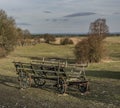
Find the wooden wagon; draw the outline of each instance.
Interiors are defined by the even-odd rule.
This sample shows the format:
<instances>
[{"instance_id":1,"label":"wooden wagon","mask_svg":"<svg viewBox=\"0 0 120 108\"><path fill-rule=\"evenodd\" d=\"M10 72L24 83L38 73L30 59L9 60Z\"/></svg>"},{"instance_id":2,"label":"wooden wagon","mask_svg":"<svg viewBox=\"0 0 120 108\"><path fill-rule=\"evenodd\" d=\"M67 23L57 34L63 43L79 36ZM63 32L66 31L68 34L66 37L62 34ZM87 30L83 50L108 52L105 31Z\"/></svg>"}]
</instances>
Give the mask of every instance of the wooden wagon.
<instances>
[{"instance_id":1,"label":"wooden wagon","mask_svg":"<svg viewBox=\"0 0 120 108\"><path fill-rule=\"evenodd\" d=\"M74 85L78 88L81 93L86 93L84 92L88 91L89 85L89 83L87 79L86 78L85 71L85 67L87 67L87 64L73 64L69 63L66 61L56 61L46 60L42 59L44 60L33 61L29 63L19 62L13 62L16 69L16 71L18 75L18 79L20 83L20 87L22 88L26 88L31 86L31 81L33 80L35 84L35 85L40 87L45 85L47 80L51 80L55 82L53 85L55 85L58 89L59 92L63 94L64 93L66 92L67 88L68 87Z\"/></svg>"}]
</instances>

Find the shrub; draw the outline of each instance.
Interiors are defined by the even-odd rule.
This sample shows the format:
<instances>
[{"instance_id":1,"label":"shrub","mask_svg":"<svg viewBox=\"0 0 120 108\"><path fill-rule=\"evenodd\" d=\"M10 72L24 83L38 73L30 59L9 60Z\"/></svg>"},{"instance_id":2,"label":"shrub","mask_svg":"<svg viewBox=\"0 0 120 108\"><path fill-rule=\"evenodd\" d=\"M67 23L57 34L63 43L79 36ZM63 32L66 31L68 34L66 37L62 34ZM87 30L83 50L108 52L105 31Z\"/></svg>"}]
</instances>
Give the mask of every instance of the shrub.
<instances>
[{"instance_id":1,"label":"shrub","mask_svg":"<svg viewBox=\"0 0 120 108\"><path fill-rule=\"evenodd\" d=\"M104 50L105 52L103 42L105 38L107 33L108 33L108 26L106 24L106 20L104 19L97 19L96 21L90 24L90 30L89 37L86 39L84 39L75 46L75 55L78 61L81 62L100 62L100 61L102 58L104 54Z\"/></svg>"},{"instance_id":2,"label":"shrub","mask_svg":"<svg viewBox=\"0 0 120 108\"><path fill-rule=\"evenodd\" d=\"M89 48L89 52L88 56L89 54L88 60L89 58L89 62L98 62L102 59L104 52L103 45L103 41L99 38L101 37L95 36L89 36L88 38Z\"/></svg>"},{"instance_id":3,"label":"shrub","mask_svg":"<svg viewBox=\"0 0 120 108\"><path fill-rule=\"evenodd\" d=\"M6 11L0 10L0 54L1 52L0 56L5 56L6 55L13 50L15 45L16 45L17 37L17 31L14 19L12 17L8 17L6 13L4 12Z\"/></svg>"},{"instance_id":4,"label":"shrub","mask_svg":"<svg viewBox=\"0 0 120 108\"><path fill-rule=\"evenodd\" d=\"M83 40L77 43L75 47L75 52L74 52L78 62L83 63L88 61L89 53L89 48L88 39L83 39Z\"/></svg>"},{"instance_id":5,"label":"shrub","mask_svg":"<svg viewBox=\"0 0 120 108\"><path fill-rule=\"evenodd\" d=\"M84 62L99 62L103 56L104 52L103 43L103 41L99 41L99 39L95 36L91 36L86 39L84 39L76 44L75 49L75 55L78 61L83 63Z\"/></svg>"},{"instance_id":6,"label":"shrub","mask_svg":"<svg viewBox=\"0 0 120 108\"><path fill-rule=\"evenodd\" d=\"M74 44L72 40L69 38L63 38L65 39L61 39L60 42L61 45Z\"/></svg>"},{"instance_id":7,"label":"shrub","mask_svg":"<svg viewBox=\"0 0 120 108\"><path fill-rule=\"evenodd\" d=\"M56 41L55 37L49 34L44 34L44 39L46 43L48 43Z\"/></svg>"}]
</instances>

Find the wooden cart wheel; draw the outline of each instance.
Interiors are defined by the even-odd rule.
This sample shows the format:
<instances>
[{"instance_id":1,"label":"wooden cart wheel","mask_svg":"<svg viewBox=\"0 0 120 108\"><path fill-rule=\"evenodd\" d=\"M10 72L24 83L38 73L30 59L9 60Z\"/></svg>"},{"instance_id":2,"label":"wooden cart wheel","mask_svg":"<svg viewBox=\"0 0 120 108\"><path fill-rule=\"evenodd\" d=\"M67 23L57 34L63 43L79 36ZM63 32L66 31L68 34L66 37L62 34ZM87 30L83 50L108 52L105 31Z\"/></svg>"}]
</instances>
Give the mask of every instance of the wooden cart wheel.
<instances>
[{"instance_id":1,"label":"wooden cart wheel","mask_svg":"<svg viewBox=\"0 0 120 108\"><path fill-rule=\"evenodd\" d=\"M83 81L87 80L86 79L85 76L80 76L80 80Z\"/></svg>"},{"instance_id":2,"label":"wooden cart wheel","mask_svg":"<svg viewBox=\"0 0 120 108\"><path fill-rule=\"evenodd\" d=\"M81 93L85 93L86 92L88 88L88 84L86 83L82 83L78 85L78 88Z\"/></svg>"},{"instance_id":3,"label":"wooden cart wheel","mask_svg":"<svg viewBox=\"0 0 120 108\"><path fill-rule=\"evenodd\" d=\"M39 77L34 77L34 81L37 86L41 86L45 85L46 82L43 78Z\"/></svg>"},{"instance_id":4,"label":"wooden cart wheel","mask_svg":"<svg viewBox=\"0 0 120 108\"><path fill-rule=\"evenodd\" d=\"M31 86L31 76L26 73L28 72L24 72L22 70L19 74L18 79L20 84L20 88L27 88Z\"/></svg>"},{"instance_id":5,"label":"wooden cart wheel","mask_svg":"<svg viewBox=\"0 0 120 108\"><path fill-rule=\"evenodd\" d=\"M66 91L67 86L65 81L64 78L59 78L58 85L58 89L61 94L64 94Z\"/></svg>"}]
</instances>

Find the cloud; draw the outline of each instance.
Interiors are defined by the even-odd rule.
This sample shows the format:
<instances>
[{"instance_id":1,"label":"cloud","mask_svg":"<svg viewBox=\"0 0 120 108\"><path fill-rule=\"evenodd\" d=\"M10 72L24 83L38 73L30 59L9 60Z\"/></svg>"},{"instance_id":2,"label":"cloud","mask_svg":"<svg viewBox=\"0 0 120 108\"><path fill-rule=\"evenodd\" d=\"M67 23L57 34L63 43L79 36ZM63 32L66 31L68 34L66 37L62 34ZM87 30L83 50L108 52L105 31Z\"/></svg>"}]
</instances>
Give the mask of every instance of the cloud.
<instances>
[{"instance_id":1,"label":"cloud","mask_svg":"<svg viewBox=\"0 0 120 108\"><path fill-rule=\"evenodd\" d=\"M53 13L50 11L44 11L44 13Z\"/></svg>"},{"instance_id":2,"label":"cloud","mask_svg":"<svg viewBox=\"0 0 120 108\"><path fill-rule=\"evenodd\" d=\"M17 25L22 26L31 26L31 24L27 23L23 23L25 22L21 23L17 23Z\"/></svg>"},{"instance_id":3,"label":"cloud","mask_svg":"<svg viewBox=\"0 0 120 108\"><path fill-rule=\"evenodd\" d=\"M120 14L120 12L114 12L116 13L112 13L118 15Z\"/></svg>"},{"instance_id":4,"label":"cloud","mask_svg":"<svg viewBox=\"0 0 120 108\"><path fill-rule=\"evenodd\" d=\"M89 12L84 12L80 13L75 13L64 16L65 17L74 17L83 16L87 16L96 14L97 13Z\"/></svg>"},{"instance_id":5,"label":"cloud","mask_svg":"<svg viewBox=\"0 0 120 108\"><path fill-rule=\"evenodd\" d=\"M55 18L53 19L45 19L45 21L49 21L56 22L64 22L70 20L65 18L63 19L59 19Z\"/></svg>"}]
</instances>

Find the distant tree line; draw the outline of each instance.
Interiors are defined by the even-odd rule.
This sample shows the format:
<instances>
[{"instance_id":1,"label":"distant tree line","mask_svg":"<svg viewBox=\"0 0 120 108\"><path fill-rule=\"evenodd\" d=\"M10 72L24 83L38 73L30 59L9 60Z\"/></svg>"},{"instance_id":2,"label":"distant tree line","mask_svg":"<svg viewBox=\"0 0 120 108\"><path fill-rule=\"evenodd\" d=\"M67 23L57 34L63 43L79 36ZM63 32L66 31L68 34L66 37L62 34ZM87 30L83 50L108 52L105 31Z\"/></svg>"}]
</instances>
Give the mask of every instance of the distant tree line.
<instances>
[{"instance_id":1,"label":"distant tree line","mask_svg":"<svg viewBox=\"0 0 120 108\"><path fill-rule=\"evenodd\" d=\"M55 37L84 37L89 35L87 34L75 34L63 33L54 34L53 32L53 34L47 33L43 34L31 34L32 38L36 37L43 38L45 36L43 35L49 34L47 35L51 35Z\"/></svg>"},{"instance_id":2,"label":"distant tree line","mask_svg":"<svg viewBox=\"0 0 120 108\"><path fill-rule=\"evenodd\" d=\"M41 42L41 39L44 39L44 42L50 44L55 42L56 40L56 38L60 37L61 38L60 41L60 45L74 44L73 43L73 42L70 38L69 36L61 35L63 36L59 35L61 36L57 35L57 36L54 34L50 34L46 33L48 34L43 34L39 35L41 34L37 35L32 35L32 39L40 39Z\"/></svg>"}]
</instances>

